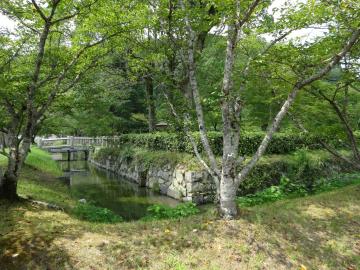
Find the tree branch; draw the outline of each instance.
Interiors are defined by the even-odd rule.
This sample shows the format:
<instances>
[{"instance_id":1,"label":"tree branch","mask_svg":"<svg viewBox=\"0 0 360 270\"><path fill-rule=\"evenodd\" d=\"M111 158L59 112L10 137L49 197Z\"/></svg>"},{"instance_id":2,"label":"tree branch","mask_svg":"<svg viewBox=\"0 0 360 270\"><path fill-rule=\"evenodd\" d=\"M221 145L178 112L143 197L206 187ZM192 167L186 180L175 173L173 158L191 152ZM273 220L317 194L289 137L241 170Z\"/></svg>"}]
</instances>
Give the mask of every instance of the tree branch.
<instances>
[{"instance_id":1,"label":"tree branch","mask_svg":"<svg viewBox=\"0 0 360 270\"><path fill-rule=\"evenodd\" d=\"M265 152L274 134L278 128L282 120L294 102L297 95L300 90L304 87L321 78L327 74L334 66L338 64L340 60L344 57L346 53L350 51L353 46L355 45L359 38L360 34L360 28L357 28L352 34L350 38L346 44L339 53L332 57L332 60L323 68L320 71L306 79L298 81L294 86L291 92L278 113L274 119L272 123L268 128L267 132L256 152L252 158L245 166L238 175L236 182L240 184L250 172Z\"/></svg>"},{"instance_id":2,"label":"tree branch","mask_svg":"<svg viewBox=\"0 0 360 270\"><path fill-rule=\"evenodd\" d=\"M43 12L36 2L35 0L31 0L31 1L37 12L45 22L48 22L48 19Z\"/></svg>"},{"instance_id":3,"label":"tree branch","mask_svg":"<svg viewBox=\"0 0 360 270\"><path fill-rule=\"evenodd\" d=\"M237 28L240 29L250 18L255 9L262 1L263 0L254 0L248 8L246 12L245 13L244 17L238 21Z\"/></svg>"},{"instance_id":4,"label":"tree branch","mask_svg":"<svg viewBox=\"0 0 360 270\"><path fill-rule=\"evenodd\" d=\"M217 175L208 165L201 156L199 151L195 140L191 133L189 128L188 127L187 122L189 122L189 116L185 114L185 120L183 125L185 133L188 137L193 148L195 155L200 163L213 178L217 187L219 186L219 180ZM180 122L182 122L173 104L170 100L169 96L164 92L166 91L162 91L164 96L168 103L175 118Z\"/></svg>"},{"instance_id":5,"label":"tree branch","mask_svg":"<svg viewBox=\"0 0 360 270\"><path fill-rule=\"evenodd\" d=\"M98 2L98 0L94 0L94 1L80 8L79 7L75 7L79 10L78 11L63 17L55 20L50 23L53 25L54 25L60 22L71 19L72 18L73 18L78 15L81 14L82 10L86 8L90 8L92 6L96 3Z\"/></svg>"},{"instance_id":6,"label":"tree branch","mask_svg":"<svg viewBox=\"0 0 360 270\"><path fill-rule=\"evenodd\" d=\"M220 172L216 161L215 156L211 148L208 138L207 133L203 111L197 82L194 52L194 42L195 36L188 17L187 13L185 13L185 21L186 27L188 34L188 47L187 51L188 55L188 74L190 85L192 91L195 107L199 127L199 131L202 143L209 159L212 170L220 177ZM180 4L183 11L186 12L184 1L180 0Z\"/></svg>"}]
</instances>

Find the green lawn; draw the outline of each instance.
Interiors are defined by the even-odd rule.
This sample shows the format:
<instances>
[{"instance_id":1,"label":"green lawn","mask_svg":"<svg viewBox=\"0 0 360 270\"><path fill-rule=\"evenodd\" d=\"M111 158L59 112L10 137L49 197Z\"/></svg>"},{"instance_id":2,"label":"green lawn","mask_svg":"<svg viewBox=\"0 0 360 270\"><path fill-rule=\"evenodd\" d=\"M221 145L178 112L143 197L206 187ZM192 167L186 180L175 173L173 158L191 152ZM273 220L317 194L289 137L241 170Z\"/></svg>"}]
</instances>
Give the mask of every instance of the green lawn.
<instances>
[{"instance_id":1,"label":"green lawn","mask_svg":"<svg viewBox=\"0 0 360 270\"><path fill-rule=\"evenodd\" d=\"M26 160L26 165L41 171L51 174L55 176L59 176L63 175L61 170L54 160L52 160L51 155L47 152L42 150L35 146L33 146ZM0 165L1 167L5 167L7 163L7 159L4 155L0 155Z\"/></svg>"},{"instance_id":2,"label":"green lawn","mask_svg":"<svg viewBox=\"0 0 360 270\"><path fill-rule=\"evenodd\" d=\"M356 184L312 196L282 200L252 207L241 207L241 219L233 221L216 220L213 206L204 207L202 213L191 217L175 220L121 222L114 224L91 223L79 220L67 211L76 203L66 187L53 179L48 174L25 166L19 185L19 192L24 195L29 195L36 199L50 201L64 207L66 211L51 211L38 206L25 203L11 205L0 201L0 261L1 269L162 269L166 270L201 269L360 269L360 185Z\"/></svg>"}]
</instances>

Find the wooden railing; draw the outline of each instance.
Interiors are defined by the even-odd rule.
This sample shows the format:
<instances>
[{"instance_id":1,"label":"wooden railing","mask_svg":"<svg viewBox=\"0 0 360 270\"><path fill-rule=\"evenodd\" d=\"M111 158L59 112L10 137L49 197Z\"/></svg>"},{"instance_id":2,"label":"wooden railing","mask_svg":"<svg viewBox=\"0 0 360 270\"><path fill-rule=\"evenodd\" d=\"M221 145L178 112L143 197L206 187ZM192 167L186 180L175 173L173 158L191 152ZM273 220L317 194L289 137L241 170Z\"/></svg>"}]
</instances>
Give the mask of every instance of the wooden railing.
<instances>
[{"instance_id":1,"label":"wooden railing","mask_svg":"<svg viewBox=\"0 0 360 270\"><path fill-rule=\"evenodd\" d=\"M69 137L47 138L38 138L37 140L37 144L38 146L43 148L50 147L54 147L59 146L57 147L66 146L98 146L105 147L109 145L114 144L117 140L118 136L109 137L105 136L99 137L83 137L67 136Z\"/></svg>"}]
</instances>

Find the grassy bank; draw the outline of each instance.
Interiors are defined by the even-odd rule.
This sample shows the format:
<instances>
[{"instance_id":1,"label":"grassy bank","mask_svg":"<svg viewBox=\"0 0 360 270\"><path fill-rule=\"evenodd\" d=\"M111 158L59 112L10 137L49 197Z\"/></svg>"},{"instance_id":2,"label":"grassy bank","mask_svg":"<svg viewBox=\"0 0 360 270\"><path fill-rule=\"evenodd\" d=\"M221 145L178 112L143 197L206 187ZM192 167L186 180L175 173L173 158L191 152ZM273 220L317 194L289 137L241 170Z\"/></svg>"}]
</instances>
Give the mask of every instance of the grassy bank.
<instances>
[{"instance_id":1,"label":"grassy bank","mask_svg":"<svg viewBox=\"0 0 360 270\"><path fill-rule=\"evenodd\" d=\"M356 184L312 196L277 201L251 207L241 207L241 219L234 221L224 221L215 219L213 206L206 206L201 213L191 217L173 220L122 222L111 224L88 222L81 220L67 211L76 203L69 193L66 187L41 171L26 167L19 183L19 192L37 199L52 202L64 207L66 211L51 211L38 206L25 203L10 205L5 202L0 202L0 261L1 269L172 269L176 270L195 269L301 269L302 264L307 269L358 269L360 263L360 185Z\"/></svg>"},{"instance_id":2,"label":"grassy bank","mask_svg":"<svg viewBox=\"0 0 360 270\"><path fill-rule=\"evenodd\" d=\"M47 152L42 150L35 146L31 147L31 151L28 155L25 164L28 166L46 173L50 174L54 176L61 176L62 172L54 160L52 160L51 155ZM5 167L7 163L7 159L4 155L0 155L0 167Z\"/></svg>"}]
</instances>

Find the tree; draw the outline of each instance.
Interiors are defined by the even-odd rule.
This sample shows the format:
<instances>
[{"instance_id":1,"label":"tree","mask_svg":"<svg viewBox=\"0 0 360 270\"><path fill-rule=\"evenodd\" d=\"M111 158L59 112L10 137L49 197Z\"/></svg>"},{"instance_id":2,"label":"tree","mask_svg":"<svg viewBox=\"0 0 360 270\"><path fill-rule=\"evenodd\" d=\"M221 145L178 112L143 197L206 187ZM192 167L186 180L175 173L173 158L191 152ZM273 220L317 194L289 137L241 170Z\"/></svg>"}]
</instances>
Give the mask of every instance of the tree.
<instances>
[{"instance_id":1,"label":"tree","mask_svg":"<svg viewBox=\"0 0 360 270\"><path fill-rule=\"evenodd\" d=\"M240 118L242 107L240 92L246 91L246 85L241 84L238 92L234 90L233 77L234 61L237 47L241 41L240 33L244 31L243 27L251 22L256 14L260 14L264 7L261 1L256 0L248 2L246 6L238 1L230 4L229 12L225 16L227 31L227 44L223 79L222 86L222 102L221 107L223 127L223 152L221 165L219 166L211 148L207 134L204 113L198 85L195 53L196 35L192 25L191 16L191 9L181 0L184 21L187 33L187 55L188 75L196 112L196 116L202 143L209 163L204 161L195 148L195 152L200 161L212 176L216 184L220 203L220 211L225 218L234 218L237 214L237 208L235 200L238 186L247 176L265 152L275 132L293 104L300 90L325 76L350 50L358 41L360 34L360 30L358 26L351 28L352 32L344 46L327 61L322 68L316 71L311 74L312 70L309 70L305 77L300 77L292 84L292 88L287 98L271 123L268 127L265 135L255 154L247 161L238 155L239 137L241 128L240 123ZM246 78L248 64L241 75ZM242 167L238 174L237 170L240 162ZM263 53L269 51L266 47ZM275 43L280 37L274 40ZM191 137L191 133L187 134Z\"/></svg>"},{"instance_id":2,"label":"tree","mask_svg":"<svg viewBox=\"0 0 360 270\"><path fill-rule=\"evenodd\" d=\"M59 95L63 95L77 84L86 74L90 70L96 66L107 53L107 49L103 45L112 37L119 35L109 26L105 32L91 31L91 12L98 7L99 1L93 0L74 1L62 0L52 0L41 4L34 0L30 2L21 0L13 1L6 0L1 2L0 11L15 20L18 24L15 34L16 38L9 38L1 41L5 52L5 64L2 70L0 88L0 106L6 120L2 124L2 131L6 134L7 144L3 146L1 153L7 157L8 161L7 168L4 175L0 181L0 197L15 201L18 197L16 190L20 170L30 150L31 143L43 120L45 114ZM106 23L97 20L97 24Z\"/></svg>"}]
</instances>

